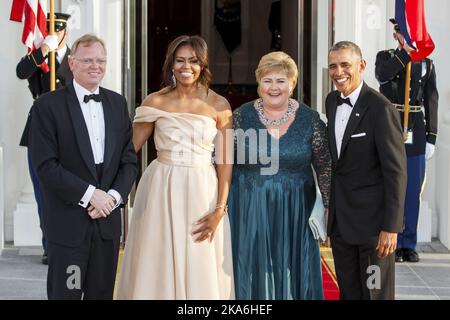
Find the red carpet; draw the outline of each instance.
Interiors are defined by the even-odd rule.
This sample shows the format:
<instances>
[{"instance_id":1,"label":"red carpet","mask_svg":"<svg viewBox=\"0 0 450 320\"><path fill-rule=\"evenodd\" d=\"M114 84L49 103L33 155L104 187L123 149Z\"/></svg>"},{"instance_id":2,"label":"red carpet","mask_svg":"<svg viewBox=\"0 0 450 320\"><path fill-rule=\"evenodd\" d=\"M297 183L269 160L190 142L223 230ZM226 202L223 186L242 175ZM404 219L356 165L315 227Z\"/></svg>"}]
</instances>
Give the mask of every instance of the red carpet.
<instances>
[{"instance_id":1,"label":"red carpet","mask_svg":"<svg viewBox=\"0 0 450 320\"><path fill-rule=\"evenodd\" d=\"M339 300L339 287L338 289L336 278L332 270L328 265L324 258L325 257L321 257L322 265L322 277L323 281L324 299L327 300Z\"/></svg>"}]
</instances>

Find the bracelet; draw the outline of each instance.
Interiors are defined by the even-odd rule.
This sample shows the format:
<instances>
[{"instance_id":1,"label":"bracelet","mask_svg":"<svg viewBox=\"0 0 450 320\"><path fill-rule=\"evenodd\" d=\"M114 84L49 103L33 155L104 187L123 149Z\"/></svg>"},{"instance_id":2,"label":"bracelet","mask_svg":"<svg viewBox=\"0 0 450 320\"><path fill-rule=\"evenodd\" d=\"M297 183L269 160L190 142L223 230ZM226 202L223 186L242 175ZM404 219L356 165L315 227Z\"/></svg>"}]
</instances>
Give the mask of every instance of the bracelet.
<instances>
[{"instance_id":1,"label":"bracelet","mask_svg":"<svg viewBox=\"0 0 450 320\"><path fill-rule=\"evenodd\" d=\"M227 213L228 213L228 206L225 204L217 204L215 208L216 209L224 208L224 212Z\"/></svg>"}]
</instances>

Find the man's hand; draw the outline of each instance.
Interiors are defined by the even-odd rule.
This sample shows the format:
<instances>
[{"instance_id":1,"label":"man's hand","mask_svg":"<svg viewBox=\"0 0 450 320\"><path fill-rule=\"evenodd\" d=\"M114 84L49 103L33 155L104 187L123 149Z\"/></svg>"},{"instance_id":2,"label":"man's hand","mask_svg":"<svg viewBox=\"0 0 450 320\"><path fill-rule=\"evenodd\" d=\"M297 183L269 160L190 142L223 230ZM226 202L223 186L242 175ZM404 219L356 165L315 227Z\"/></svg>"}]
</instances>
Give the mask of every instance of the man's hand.
<instances>
[{"instance_id":1,"label":"man's hand","mask_svg":"<svg viewBox=\"0 0 450 320\"><path fill-rule=\"evenodd\" d=\"M397 244L397 233L393 233L382 231L381 231L379 235L377 247L376 248L378 255L379 258L383 258L391 254L395 251Z\"/></svg>"},{"instance_id":2,"label":"man's hand","mask_svg":"<svg viewBox=\"0 0 450 320\"><path fill-rule=\"evenodd\" d=\"M428 142L426 143L425 158L427 160L428 160L432 158L435 150L435 145L432 144Z\"/></svg>"},{"instance_id":3,"label":"man's hand","mask_svg":"<svg viewBox=\"0 0 450 320\"><path fill-rule=\"evenodd\" d=\"M97 188L94 192L90 201L91 206L99 212L104 217L105 217L110 214L115 205L115 199L110 195L102 190L98 189ZM89 208L88 211L89 213Z\"/></svg>"},{"instance_id":4,"label":"man's hand","mask_svg":"<svg viewBox=\"0 0 450 320\"><path fill-rule=\"evenodd\" d=\"M107 216L107 215L102 213L96 209L92 206L91 205L88 209L88 213L92 220L93 219L106 218Z\"/></svg>"}]
</instances>

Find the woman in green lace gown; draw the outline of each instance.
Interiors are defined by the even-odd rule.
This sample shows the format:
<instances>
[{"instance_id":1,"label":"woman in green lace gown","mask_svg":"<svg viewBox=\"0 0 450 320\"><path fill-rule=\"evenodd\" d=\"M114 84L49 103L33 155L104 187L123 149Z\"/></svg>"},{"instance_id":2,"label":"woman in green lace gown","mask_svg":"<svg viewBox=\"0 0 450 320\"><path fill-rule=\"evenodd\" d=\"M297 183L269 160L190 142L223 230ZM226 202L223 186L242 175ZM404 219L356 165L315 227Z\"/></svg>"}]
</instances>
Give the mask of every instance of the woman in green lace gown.
<instances>
[{"instance_id":1,"label":"woman in green lace gown","mask_svg":"<svg viewBox=\"0 0 450 320\"><path fill-rule=\"evenodd\" d=\"M329 191L331 175L331 160L328 148L325 124L319 119L319 114L305 105L290 98L295 87L298 73L296 63L284 52L273 52L263 56L256 71L260 99L247 103L236 109L233 115L235 134L235 158L232 183L229 200L229 214L231 226L236 299L323 299L319 243L313 236L308 223L316 198L316 189L312 166L316 172L325 208L328 207Z\"/></svg>"}]
</instances>

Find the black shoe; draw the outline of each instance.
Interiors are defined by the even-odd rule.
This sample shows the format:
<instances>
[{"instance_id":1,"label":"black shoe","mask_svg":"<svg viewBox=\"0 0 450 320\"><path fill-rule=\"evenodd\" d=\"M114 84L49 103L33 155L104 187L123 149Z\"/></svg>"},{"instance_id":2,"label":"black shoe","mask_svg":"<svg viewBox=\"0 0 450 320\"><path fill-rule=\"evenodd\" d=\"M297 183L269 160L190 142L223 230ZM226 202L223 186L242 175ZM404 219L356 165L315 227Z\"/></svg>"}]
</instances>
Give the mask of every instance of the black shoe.
<instances>
[{"instance_id":1,"label":"black shoe","mask_svg":"<svg viewBox=\"0 0 450 320\"><path fill-rule=\"evenodd\" d=\"M403 258L405 261L410 262L419 262L419 256L417 252L413 249L404 249Z\"/></svg>"},{"instance_id":2,"label":"black shoe","mask_svg":"<svg viewBox=\"0 0 450 320\"><path fill-rule=\"evenodd\" d=\"M48 265L48 258L46 254L45 253L42 257L41 262L42 264L47 265Z\"/></svg>"},{"instance_id":3,"label":"black shoe","mask_svg":"<svg viewBox=\"0 0 450 320\"><path fill-rule=\"evenodd\" d=\"M398 263L404 262L404 258L403 255L404 253L402 248L398 249L396 249L395 254L395 262L400 262Z\"/></svg>"}]
</instances>

